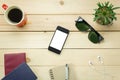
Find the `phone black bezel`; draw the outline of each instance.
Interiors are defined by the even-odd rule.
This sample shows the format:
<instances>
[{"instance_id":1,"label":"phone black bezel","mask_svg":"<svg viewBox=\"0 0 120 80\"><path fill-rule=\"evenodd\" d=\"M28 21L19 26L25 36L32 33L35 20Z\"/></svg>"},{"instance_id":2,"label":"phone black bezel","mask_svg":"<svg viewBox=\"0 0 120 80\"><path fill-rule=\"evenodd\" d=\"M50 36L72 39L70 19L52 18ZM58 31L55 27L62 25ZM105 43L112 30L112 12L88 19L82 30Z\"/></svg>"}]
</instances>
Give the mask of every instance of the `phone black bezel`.
<instances>
[{"instance_id":1,"label":"phone black bezel","mask_svg":"<svg viewBox=\"0 0 120 80\"><path fill-rule=\"evenodd\" d=\"M60 26L57 26L57 27L51 40L49 45L48 50L49 50L58 54L60 54L62 50L68 36L69 32L69 30L64 28ZM67 34L67 36L64 42L61 50L56 49L56 48L50 46L51 43L53 39L57 29L58 30L59 30Z\"/></svg>"}]
</instances>

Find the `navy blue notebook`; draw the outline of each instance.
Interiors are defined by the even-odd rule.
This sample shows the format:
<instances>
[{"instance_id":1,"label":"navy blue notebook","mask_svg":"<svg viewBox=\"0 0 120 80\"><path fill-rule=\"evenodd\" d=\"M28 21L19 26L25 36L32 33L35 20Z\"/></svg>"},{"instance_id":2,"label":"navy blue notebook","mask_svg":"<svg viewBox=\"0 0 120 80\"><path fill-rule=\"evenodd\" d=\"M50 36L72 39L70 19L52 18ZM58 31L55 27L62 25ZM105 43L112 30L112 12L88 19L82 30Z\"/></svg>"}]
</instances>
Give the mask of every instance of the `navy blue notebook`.
<instances>
[{"instance_id":1,"label":"navy blue notebook","mask_svg":"<svg viewBox=\"0 0 120 80\"><path fill-rule=\"evenodd\" d=\"M36 76L25 62L24 62L21 64L11 72L2 79L3 80L37 80L37 77Z\"/></svg>"}]
</instances>

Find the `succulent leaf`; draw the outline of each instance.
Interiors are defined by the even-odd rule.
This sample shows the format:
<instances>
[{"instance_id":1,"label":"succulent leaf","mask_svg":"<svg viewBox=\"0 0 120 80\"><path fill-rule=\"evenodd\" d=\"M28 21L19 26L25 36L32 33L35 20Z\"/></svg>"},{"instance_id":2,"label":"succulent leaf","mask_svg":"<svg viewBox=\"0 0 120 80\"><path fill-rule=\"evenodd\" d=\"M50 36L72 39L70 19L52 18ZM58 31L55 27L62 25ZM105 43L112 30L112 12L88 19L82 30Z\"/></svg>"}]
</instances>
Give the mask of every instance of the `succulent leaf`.
<instances>
[{"instance_id":1,"label":"succulent leaf","mask_svg":"<svg viewBox=\"0 0 120 80\"><path fill-rule=\"evenodd\" d=\"M100 3L98 3L98 6L101 8L102 7Z\"/></svg>"},{"instance_id":2,"label":"succulent leaf","mask_svg":"<svg viewBox=\"0 0 120 80\"><path fill-rule=\"evenodd\" d=\"M105 6L108 6L109 2L105 2Z\"/></svg>"},{"instance_id":3,"label":"succulent leaf","mask_svg":"<svg viewBox=\"0 0 120 80\"><path fill-rule=\"evenodd\" d=\"M112 3L111 5L110 3L109 8L112 9L113 7Z\"/></svg>"},{"instance_id":4,"label":"succulent leaf","mask_svg":"<svg viewBox=\"0 0 120 80\"><path fill-rule=\"evenodd\" d=\"M112 10L119 9L120 7L115 7L113 8L112 9Z\"/></svg>"}]
</instances>

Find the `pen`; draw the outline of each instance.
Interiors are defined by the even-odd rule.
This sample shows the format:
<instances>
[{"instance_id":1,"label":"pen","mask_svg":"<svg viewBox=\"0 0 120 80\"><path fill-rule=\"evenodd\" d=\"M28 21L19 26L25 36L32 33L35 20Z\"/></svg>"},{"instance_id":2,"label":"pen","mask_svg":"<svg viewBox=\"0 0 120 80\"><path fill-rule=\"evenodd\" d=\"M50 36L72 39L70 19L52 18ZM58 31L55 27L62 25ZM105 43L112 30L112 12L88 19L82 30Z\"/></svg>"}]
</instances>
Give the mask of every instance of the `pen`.
<instances>
[{"instance_id":1,"label":"pen","mask_svg":"<svg viewBox=\"0 0 120 80\"><path fill-rule=\"evenodd\" d=\"M68 64L66 64L65 69L66 74L65 79L66 80L70 79L69 78L69 68Z\"/></svg>"}]
</instances>

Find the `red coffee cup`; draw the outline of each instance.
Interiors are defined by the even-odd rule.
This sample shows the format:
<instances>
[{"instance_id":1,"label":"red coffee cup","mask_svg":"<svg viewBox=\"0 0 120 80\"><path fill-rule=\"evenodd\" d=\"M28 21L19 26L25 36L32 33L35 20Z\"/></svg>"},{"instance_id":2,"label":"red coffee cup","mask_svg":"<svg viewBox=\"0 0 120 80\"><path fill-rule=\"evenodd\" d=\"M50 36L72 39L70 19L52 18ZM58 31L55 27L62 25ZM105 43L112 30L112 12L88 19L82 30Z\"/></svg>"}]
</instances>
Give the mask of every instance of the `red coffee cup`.
<instances>
[{"instance_id":1,"label":"red coffee cup","mask_svg":"<svg viewBox=\"0 0 120 80\"><path fill-rule=\"evenodd\" d=\"M23 27L27 22L27 17L25 13L24 13L22 9L16 6L11 6L9 7L5 4L3 4L2 7L3 8L5 12L4 13L5 20L6 20L8 24L14 25L19 27Z\"/></svg>"}]
</instances>

